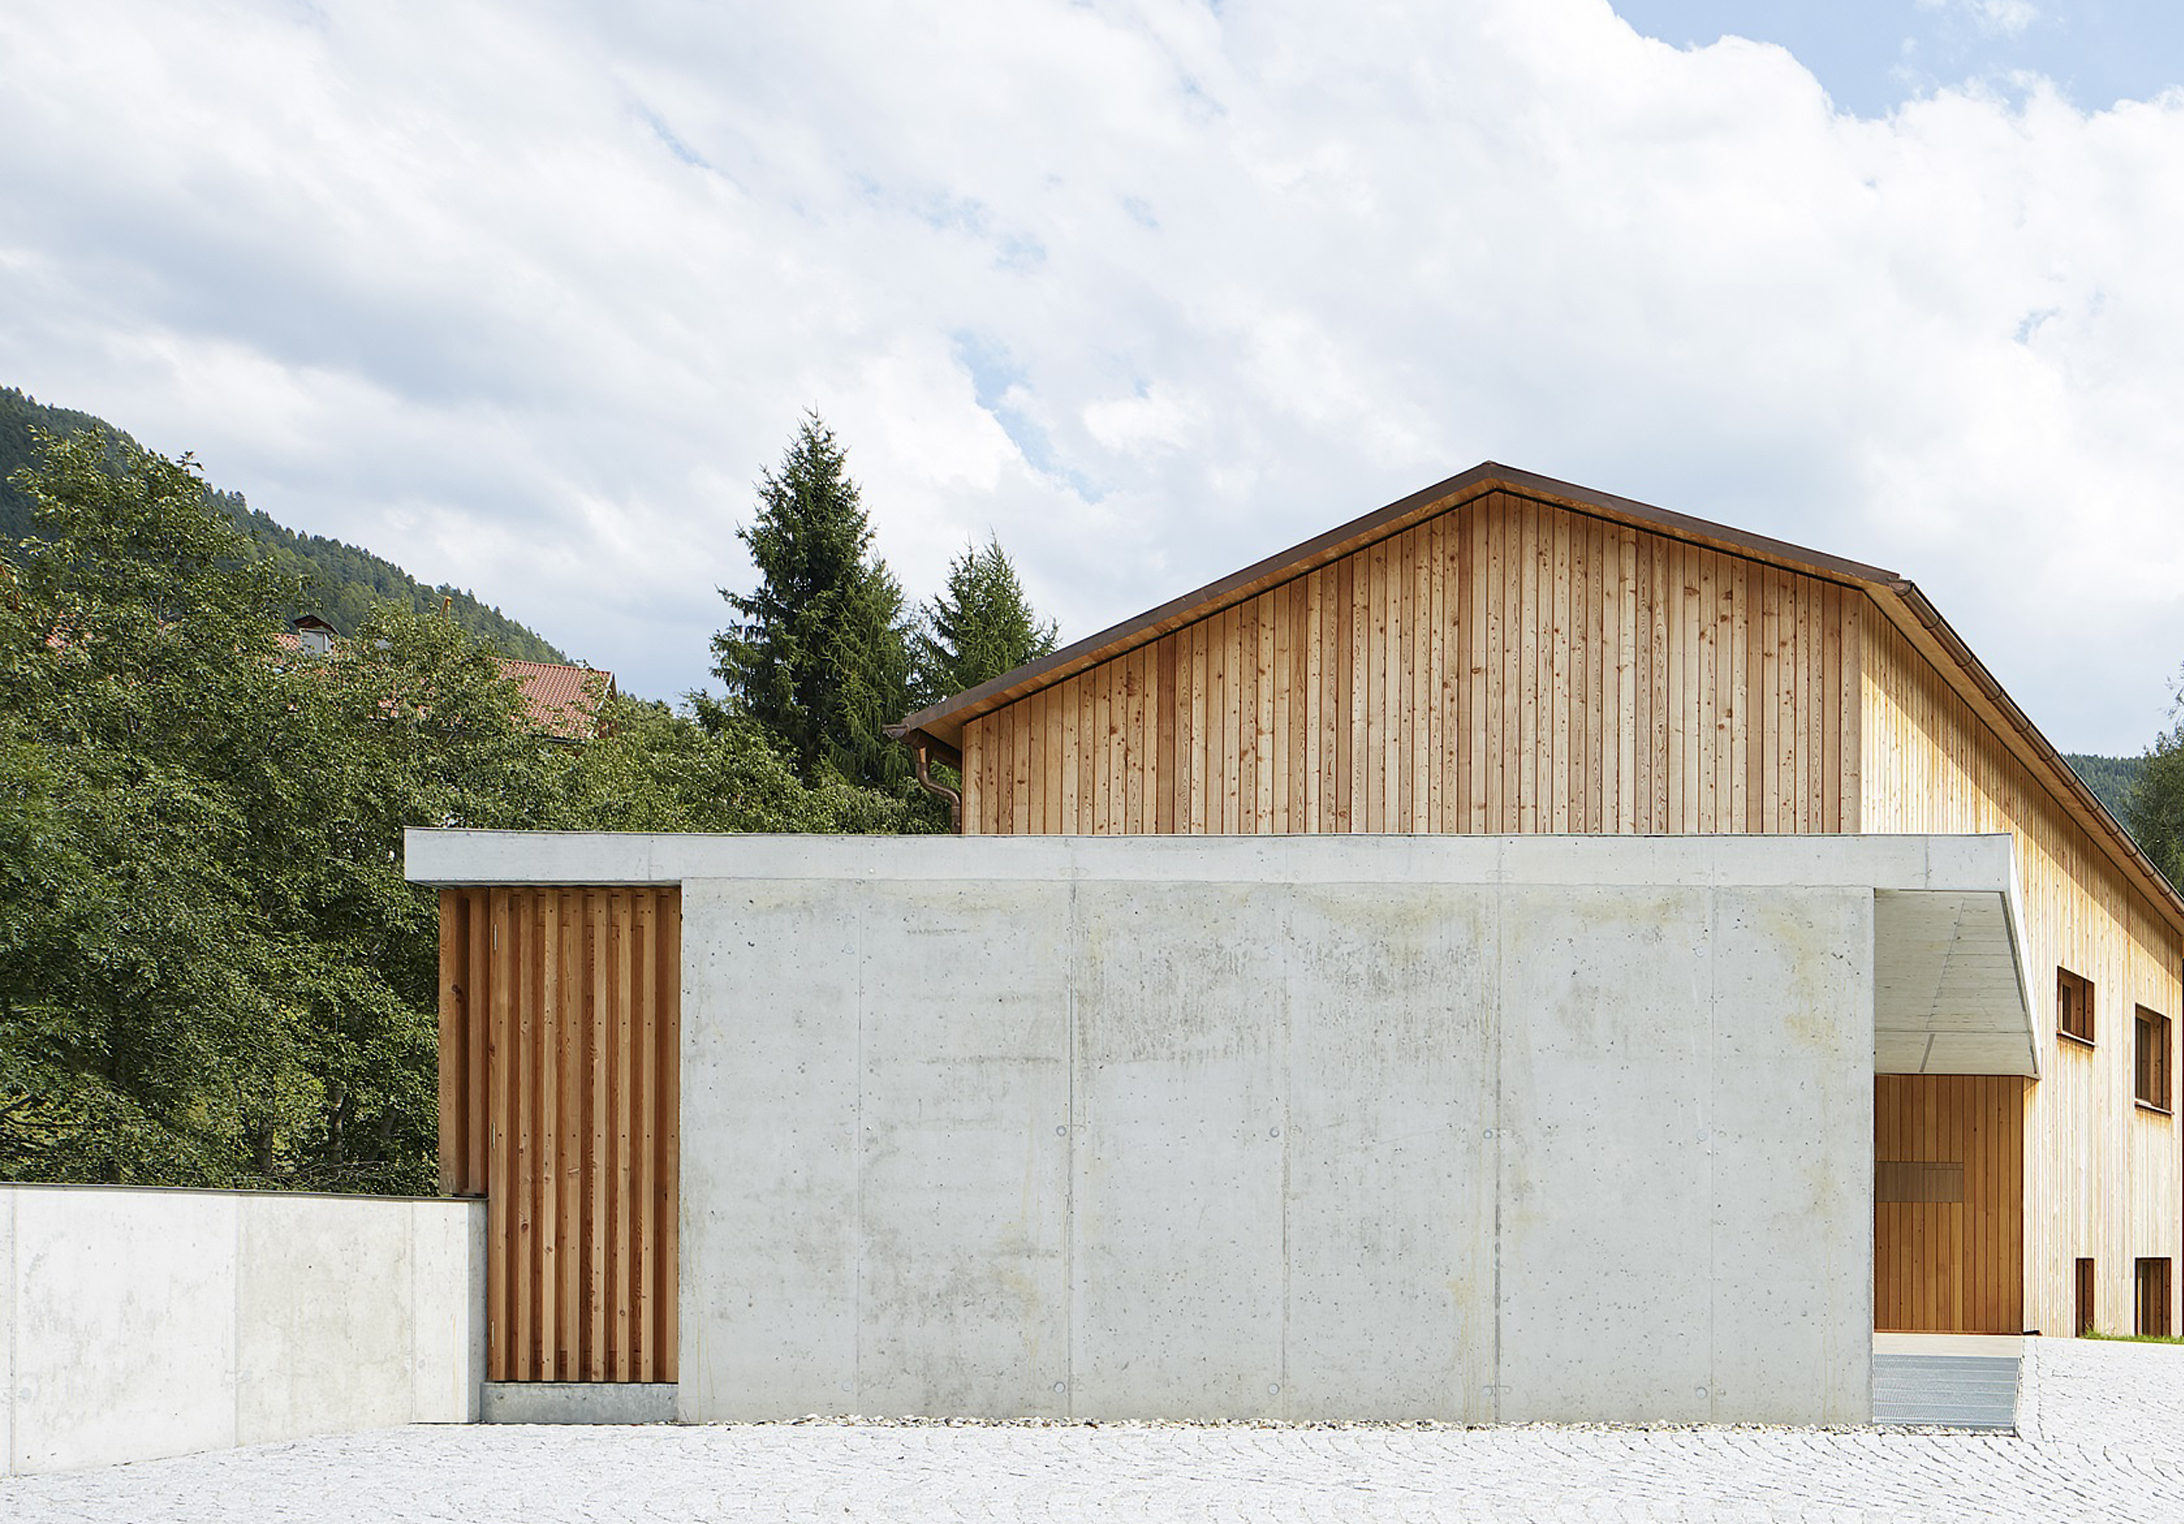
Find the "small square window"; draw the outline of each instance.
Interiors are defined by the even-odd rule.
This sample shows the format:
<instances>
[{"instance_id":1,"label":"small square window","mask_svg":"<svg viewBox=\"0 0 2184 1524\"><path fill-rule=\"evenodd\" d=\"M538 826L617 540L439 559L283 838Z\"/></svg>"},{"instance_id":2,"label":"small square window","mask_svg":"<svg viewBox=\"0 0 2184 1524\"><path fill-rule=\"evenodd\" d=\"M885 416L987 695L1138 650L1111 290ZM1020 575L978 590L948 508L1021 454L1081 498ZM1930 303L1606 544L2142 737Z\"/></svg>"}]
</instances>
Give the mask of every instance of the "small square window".
<instances>
[{"instance_id":1,"label":"small square window","mask_svg":"<svg viewBox=\"0 0 2184 1524\"><path fill-rule=\"evenodd\" d=\"M2141 1006L2135 1012L2135 1094L2139 1103L2166 1112L2170 1110L2172 1104L2171 1023L2169 1018Z\"/></svg>"},{"instance_id":2,"label":"small square window","mask_svg":"<svg viewBox=\"0 0 2184 1524\"><path fill-rule=\"evenodd\" d=\"M2062 1034L2088 1044L2095 1041L2094 1010L2094 987L2092 982L2065 968L2059 967L2057 993L2058 1029Z\"/></svg>"},{"instance_id":3,"label":"small square window","mask_svg":"<svg viewBox=\"0 0 2184 1524\"><path fill-rule=\"evenodd\" d=\"M2170 1302L2171 1282L2171 1261L2167 1258L2141 1258L2136 1261L2136 1307L2135 1332L2141 1336L2166 1338L2171 1336Z\"/></svg>"}]
</instances>

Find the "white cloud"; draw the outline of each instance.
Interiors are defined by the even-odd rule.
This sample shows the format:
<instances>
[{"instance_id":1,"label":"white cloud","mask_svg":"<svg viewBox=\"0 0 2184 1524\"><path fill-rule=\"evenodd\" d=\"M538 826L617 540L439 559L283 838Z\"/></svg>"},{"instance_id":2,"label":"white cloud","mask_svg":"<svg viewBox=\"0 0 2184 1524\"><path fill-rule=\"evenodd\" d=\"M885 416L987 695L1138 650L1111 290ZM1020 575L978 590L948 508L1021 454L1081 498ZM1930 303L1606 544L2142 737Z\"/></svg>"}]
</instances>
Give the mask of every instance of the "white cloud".
<instances>
[{"instance_id":1,"label":"white cloud","mask_svg":"<svg viewBox=\"0 0 2184 1524\"><path fill-rule=\"evenodd\" d=\"M1943 90L1878 122L1841 116L1789 53L1735 39L1685 52L1637 36L1599 0L1500 0L1331 8L1284 0L970 4L933 15L878 3L710 10L343 3L304 11L33 0L0 18L0 379L105 414L161 449L197 448L213 477L294 526L362 541L429 578L462 581L645 693L699 682L723 584L749 576L733 531L804 407L816 407L847 441L885 552L915 596L929 593L962 543L997 531L1038 599L1080 635L1489 456L1878 563L1917 577L2060 744L2135 749L2159 723L2184 641L2184 551L2173 494L2184 477L2184 297L2169 269L2184 229L2184 98L2084 115L2037 86L2019 100Z\"/></svg>"}]
</instances>

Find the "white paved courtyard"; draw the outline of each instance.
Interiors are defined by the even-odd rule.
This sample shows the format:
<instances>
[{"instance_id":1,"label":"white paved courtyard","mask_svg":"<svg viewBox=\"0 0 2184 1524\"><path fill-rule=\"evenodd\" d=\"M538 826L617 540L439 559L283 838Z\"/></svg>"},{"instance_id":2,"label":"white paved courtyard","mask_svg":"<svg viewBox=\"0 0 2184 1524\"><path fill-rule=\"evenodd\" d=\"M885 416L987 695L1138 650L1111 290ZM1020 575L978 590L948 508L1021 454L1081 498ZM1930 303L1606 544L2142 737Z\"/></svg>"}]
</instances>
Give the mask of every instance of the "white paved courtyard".
<instances>
[{"instance_id":1,"label":"white paved courtyard","mask_svg":"<svg viewBox=\"0 0 2184 1524\"><path fill-rule=\"evenodd\" d=\"M15 1524L61 1521L460 1521L959 1520L1305 1521L1326 1520L2184 1520L2184 1347L2028 1339L2021 1435L1746 1429L925 1425L841 1422L676 1428L418 1427L57 1475L0 1480L0 1519Z\"/></svg>"}]
</instances>

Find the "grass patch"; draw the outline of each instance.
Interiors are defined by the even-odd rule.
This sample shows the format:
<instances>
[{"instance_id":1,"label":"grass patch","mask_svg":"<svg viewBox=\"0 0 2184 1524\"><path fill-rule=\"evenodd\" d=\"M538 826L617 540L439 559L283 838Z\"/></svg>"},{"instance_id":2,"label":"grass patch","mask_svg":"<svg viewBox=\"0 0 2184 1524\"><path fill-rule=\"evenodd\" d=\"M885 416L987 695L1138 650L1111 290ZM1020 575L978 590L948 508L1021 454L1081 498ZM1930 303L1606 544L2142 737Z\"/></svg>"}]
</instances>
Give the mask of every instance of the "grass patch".
<instances>
[{"instance_id":1,"label":"grass patch","mask_svg":"<svg viewBox=\"0 0 2184 1524\"><path fill-rule=\"evenodd\" d=\"M2130 1342L2173 1345L2184 1344L2184 1336L2127 1335L2089 1330L2079 1336L2083 1338L2113 1342Z\"/></svg>"}]
</instances>

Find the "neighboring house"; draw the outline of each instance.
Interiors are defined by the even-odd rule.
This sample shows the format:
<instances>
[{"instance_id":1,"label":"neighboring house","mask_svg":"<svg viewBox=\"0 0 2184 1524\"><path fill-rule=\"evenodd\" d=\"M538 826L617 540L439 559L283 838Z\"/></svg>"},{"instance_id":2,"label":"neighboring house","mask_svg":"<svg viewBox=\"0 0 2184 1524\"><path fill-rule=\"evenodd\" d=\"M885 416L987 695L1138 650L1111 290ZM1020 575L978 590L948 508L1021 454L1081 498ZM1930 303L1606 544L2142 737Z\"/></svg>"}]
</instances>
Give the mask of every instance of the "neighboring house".
<instances>
[{"instance_id":1,"label":"neighboring house","mask_svg":"<svg viewBox=\"0 0 2184 1524\"><path fill-rule=\"evenodd\" d=\"M449 1191L487 1197L489 1377L516 1404L533 1383L598 1382L595 1411L715 1418L856 1412L1010 1415L1856 1422L1870 1416L1872 1331L2172 1330L2184 1171L2172 1105L2184 904L1910 582L1877 569L1488 463L905 719L904 742L961 772L961 836L887 839L411 833L407 873L442 888L441 1169Z\"/></svg>"},{"instance_id":2,"label":"neighboring house","mask_svg":"<svg viewBox=\"0 0 2184 1524\"><path fill-rule=\"evenodd\" d=\"M562 741L583 742L598 737L603 709L617 692L613 673L577 665L540 662L496 656L503 673L516 680L524 696L531 721L543 734Z\"/></svg>"},{"instance_id":3,"label":"neighboring house","mask_svg":"<svg viewBox=\"0 0 2184 1524\"><path fill-rule=\"evenodd\" d=\"M503 674L517 682L524 699L528 718L537 731L550 739L579 743L594 739L599 733L602 711L617 692L613 673L575 664L549 663L493 656ZM279 644L312 655L327 655L340 637L331 623L307 614L293 621L291 630L278 635Z\"/></svg>"}]
</instances>

